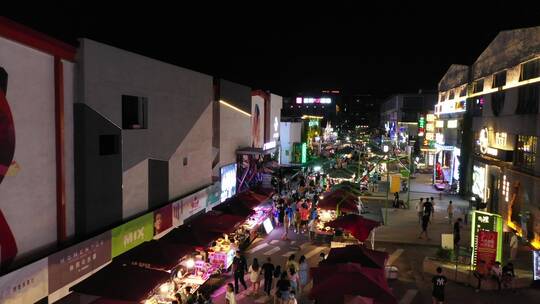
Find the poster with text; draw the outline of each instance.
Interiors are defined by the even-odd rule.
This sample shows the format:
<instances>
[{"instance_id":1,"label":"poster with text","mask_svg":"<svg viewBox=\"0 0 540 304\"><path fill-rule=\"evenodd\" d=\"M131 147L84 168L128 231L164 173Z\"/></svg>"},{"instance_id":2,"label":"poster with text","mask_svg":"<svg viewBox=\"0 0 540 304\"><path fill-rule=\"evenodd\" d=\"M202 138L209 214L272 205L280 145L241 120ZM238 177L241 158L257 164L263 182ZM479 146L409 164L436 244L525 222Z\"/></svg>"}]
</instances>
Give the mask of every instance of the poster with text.
<instances>
[{"instance_id":1,"label":"poster with text","mask_svg":"<svg viewBox=\"0 0 540 304\"><path fill-rule=\"evenodd\" d=\"M210 186L206 189L207 193L207 211L211 210L211 208L220 203L221 195L221 182L217 182Z\"/></svg>"},{"instance_id":2,"label":"poster with text","mask_svg":"<svg viewBox=\"0 0 540 304\"><path fill-rule=\"evenodd\" d=\"M0 277L0 303L7 304L34 303L48 296L48 267L47 258L43 259Z\"/></svg>"},{"instance_id":3,"label":"poster with text","mask_svg":"<svg viewBox=\"0 0 540 304\"><path fill-rule=\"evenodd\" d=\"M202 210L206 208L207 196L206 189L202 190L190 195L182 200L182 219L184 220L188 218Z\"/></svg>"},{"instance_id":4,"label":"poster with text","mask_svg":"<svg viewBox=\"0 0 540 304\"><path fill-rule=\"evenodd\" d=\"M493 265L496 260L497 256L497 232L491 231L481 230L478 234L478 238L476 252L476 260L478 261L482 260L485 261L487 266L490 267Z\"/></svg>"},{"instance_id":5,"label":"poster with text","mask_svg":"<svg viewBox=\"0 0 540 304\"><path fill-rule=\"evenodd\" d=\"M172 204L173 226L177 227L183 224L182 213L182 199L179 199Z\"/></svg>"},{"instance_id":6,"label":"poster with text","mask_svg":"<svg viewBox=\"0 0 540 304\"><path fill-rule=\"evenodd\" d=\"M172 203L168 205L163 207L155 211L154 212L154 236L159 235L165 232L170 228L172 227L173 223L173 208Z\"/></svg>"},{"instance_id":7,"label":"poster with text","mask_svg":"<svg viewBox=\"0 0 540 304\"><path fill-rule=\"evenodd\" d=\"M98 268L111 260L111 232L109 231L98 236L63 250L48 257L49 287L49 293L52 293L68 284Z\"/></svg>"},{"instance_id":8,"label":"poster with text","mask_svg":"<svg viewBox=\"0 0 540 304\"><path fill-rule=\"evenodd\" d=\"M153 238L153 221L154 217L153 213L149 213L126 223L112 230L112 257L115 257Z\"/></svg>"}]
</instances>

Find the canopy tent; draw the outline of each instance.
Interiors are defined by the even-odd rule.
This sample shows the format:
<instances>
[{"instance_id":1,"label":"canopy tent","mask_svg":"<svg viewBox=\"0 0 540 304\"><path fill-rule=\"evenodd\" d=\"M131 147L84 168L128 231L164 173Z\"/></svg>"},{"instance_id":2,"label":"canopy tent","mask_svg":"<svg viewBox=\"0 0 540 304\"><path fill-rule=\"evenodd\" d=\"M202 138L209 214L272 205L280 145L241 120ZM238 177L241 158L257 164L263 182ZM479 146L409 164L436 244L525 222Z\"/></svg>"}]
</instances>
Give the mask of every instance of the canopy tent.
<instances>
[{"instance_id":1,"label":"canopy tent","mask_svg":"<svg viewBox=\"0 0 540 304\"><path fill-rule=\"evenodd\" d=\"M355 195L352 193L348 191L345 190L347 189L337 189L333 190L322 195L325 197L343 197L348 198L357 199L357 195Z\"/></svg>"},{"instance_id":2,"label":"canopy tent","mask_svg":"<svg viewBox=\"0 0 540 304\"><path fill-rule=\"evenodd\" d=\"M362 242L366 240L373 229L381 225L380 223L372 220L367 219L357 214L346 214L348 215L341 216L334 220L328 223L328 227L339 228L344 229L353 235L357 239Z\"/></svg>"},{"instance_id":3,"label":"canopy tent","mask_svg":"<svg viewBox=\"0 0 540 304\"><path fill-rule=\"evenodd\" d=\"M254 213L253 209L248 207L244 204L235 196L235 197L231 198L227 200L223 203L213 208L213 210L215 210L220 211L224 213L231 214L239 216L247 217L253 214Z\"/></svg>"},{"instance_id":4,"label":"canopy tent","mask_svg":"<svg viewBox=\"0 0 540 304\"><path fill-rule=\"evenodd\" d=\"M251 209L259 205L269 199L268 195L260 194L248 190L237 195L237 199L242 202L245 206Z\"/></svg>"},{"instance_id":5,"label":"canopy tent","mask_svg":"<svg viewBox=\"0 0 540 304\"><path fill-rule=\"evenodd\" d=\"M169 271L175 268L183 257L194 251L194 246L182 244L176 244L157 240L153 240L144 243L125 253L115 258L115 261L131 264L136 264L145 267L165 271Z\"/></svg>"},{"instance_id":6,"label":"canopy tent","mask_svg":"<svg viewBox=\"0 0 540 304\"><path fill-rule=\"evenodd\" d=\"M388 286L384 277L384 271L380 269L368 268L363 268L357 264L349 263L348 264L324 265L311 269L312 276L314 279L312 288L309 295L310 299L316 300L318 304L326 304L343 303L346 295L362 296L374 299L374 303L389 304L396 304L397 300L392 294Z\"/></svg>"},{"instance_id":7,"label":"canopy tent","mask_svg":"<svg viewBox=\"0 0 540 304\"><path fill-rule=\"evenodd\" d=\"M338 169L328 169L326 173L332 178L343 179L351 179L354 173L346 169L340 168Z\"/></svg>"},{"instance_id":8,"label":"canopy tent","mask_svg":"<svg viewBox=\"0 0 540 304\"><path fill-rule=\"evenodd\" d=\"M166 235L160 239L160 241L172 243L177 244L181 244L194 246L199 247L207 247L214 241L222 236L222 233L213 231L206 230L203 226L188 224L183 225L174 229Z\"/></svg>"},{"instance_id":9,"label":"canopy tent","mask_svg":"<svg viewBox=\"0 0 540 304\"><path fill-rule=\"evenodd\" d=\"M238 228L246 219L246 217L242 216L225 213L217 211L211 211L201 216L200 216L194 220L191 224L196 227L200 227L205 230L215 232L222 233L230 233L235 232Z\"/></svg>"},{"instance_id":10,"label":"canopy tent","mask_svg":"<svg viewBox=\"0 0 540 304\"><path fill-rule=\"evenodd\" d=\"M318 202L317 207L326 210L334 210L338 208L342 212L355 213L359 213L358 205L355 198L350 197L332 196L327 196L322 199Z\"/></svg>"},{"instance_id":11,"label":"canopy tent","mask_svg":"<svg viewBox=\"0 0 540 304\"><path fill-rule=\"evenodd\" d=\"M112 263L105 267L86 279L70 288L70 290L81 294L92 295L102 297L106 300L117 300L138 303L145 300L150 297L154 289L164 283L170 278L170 274L166 272L118 263Z\"/></svg>"},{"instance_id":12,"label":"canopy tent","mask_svg":"<svg viewBox=\"0 0 540 304\"><path fill-rule=\"evenodd\" d=\"M326 259L322 263L322 265L338 264L351 263L357 263L364 267L384 269L388 256L386 252L371 250L362 246L358 245L350 245L345 247L339 248L332 248L329 253Z\"/></svg>"}]
</instances>

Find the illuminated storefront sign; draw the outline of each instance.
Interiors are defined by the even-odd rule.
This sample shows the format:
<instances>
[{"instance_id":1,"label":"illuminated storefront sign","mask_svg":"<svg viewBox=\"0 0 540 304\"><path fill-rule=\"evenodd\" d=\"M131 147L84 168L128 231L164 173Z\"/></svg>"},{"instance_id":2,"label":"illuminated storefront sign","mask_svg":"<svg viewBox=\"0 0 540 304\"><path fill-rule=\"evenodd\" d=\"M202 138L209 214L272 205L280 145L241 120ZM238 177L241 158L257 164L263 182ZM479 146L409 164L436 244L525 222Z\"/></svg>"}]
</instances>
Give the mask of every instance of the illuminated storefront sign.
<instances>
[{"instance_id":1,"label":"illuminated storefront sign","mask_svg":"<svg viewBox=\"0 0 540 304\"><path fill-rule=\"evenodd\" d=\"M263 146L263 150L267 150L272 149L276 147L276 142L274 141L270 141L272 142L264 143Z\"/></svg>"},{"instance_id":2,"label":"illuminated storefront sign","mask_svg":"<svg viewBox=\"0 0 540 304\"><path fill-rule=\"evenodd\" d=\"M318 127L319 125L319 121L317 120L311 120L308 122L308 126L311 127Z\"/></svg>"},{"instance_id":3,"label":"illuminated storefront sign","mask_svg":"<svg viewBox=\"0 0 540 304\"><path fill-rule=\"evenodd\" d=\"M433 114L427 114L426 117L426 121L429 122L434 122L435 120L435 115Z\"/></svg>"},{"instance_id":4,"label":"illuminated storefront sign","mask_svg":"<svg viewBox=\"0 0 540 304\"><path fill-rule=\"evenodd\" d=\"M451 129L453 128L457 128L457 120L449 120L447 123L447 128Z\"/></svg>"},{"instance_id":5,"label":"illuminated storefront sign","mask_svg":"<svg viewBox=\"0 0 540 304\"><path fill-rule=\"evenodd\" d=\"M508 162L512 161L513 155L513 150L506 150L494 148L489 146L489 132L488 128L484 128L480 130L480 131L477 143L480 153ZM506 146L507 134L503 132L498 132L495 134L496 144L499 146Z\"/></svg>"},{"instance_id":6,"label":"illuminated storefront sign","mask_svg":"<svg viewBox=\"0 0 540 304\"><path fill-rule=\"evenodd\" d=\"M296 100L296 104L331 104L331 98L321 98L303 97L297 97Z\"/></svg>"},{"instance_id":7,"label":"illuminated storefront sign","mask_svg":"<svg viewBox=\"0 0 540 304\"><path fill-rule=\"evenodd\" d=\"M496 145L502 147L506 146L507 140L507 133L503 132L497 132L496 131L495 136Z\"/></svg>"},{"instance_id":8,"label":"illuminated storefront sign","mask_svg":"<svg viewBox=\"0 0 540 304\"><path fill-rule=\"evenodd\" d=\"M423 137L425 134L425 128L426 124L424 116L420 116L418 123L418 135L419 137Z\"/></svg>"},{"instance_id":9,"label":"illuminated storefront sign","mask_svg":"<svg viewBox=\"0 0 540 304\"><path fill-rule=\"evenodd\" d=\"M442 120L437 120L435 123L436 128L444 128L444 121Z\"/></svg>"},{"instance_id":10,"label":"illuminated storefront sign","mask_svg":"<svg viewBox=\"0 0 540 304\"><path fill-rule=\"evenodd\" d=\"M486 154L489 142L488 138L489 132L490 131L486 128L483 128L480 132L478 142L479 147L480 145L480 150L482 154Z\"/></svg>"},{"instance_id":11,"label":"illuminated storefront sign","mask_svg":"<svg viewBox=\"0 0 540 304\"><path fill-rule=\"evenodd\" d=\"M492 266L495 261L501 261L502 255L502 219L500 215L479 211L474 211L473 213L471 229L471 245L472 249L471 263L473 267L476 266L478 260L484 260L489 268Z\"/></svg>"},{"instance_id":12,"label":"illuminated storefront sign","mask_svg":"<svg viewBox=\"0 0 540 304\"><path fill-rule=\"evenodd\" d=\"M233 163L220 168L221 182L221 202L224 202L228 198L233 197L236 193L236 186L237 168L237 164Z\"/></svg>"},{"instance_id":13,"label":"illuminated storefront sign","mask_svg":"<svg viewBox=\"0 0 540 304\"><path fill-rule=\"evenodd\" d=\"M279 137L279 124L278 117L274 117L274 124L273 122L274 132L273 137L274 139L278 139Z\"/></svg>"},{"instance_id":14,"label":"illuminated storefront sign","mask_svg":"<svg viewBox=\"0 0 540 304\"><path fill-rule=\"evenodd\" d=\"M508 202L509 200L509 186L510 184L508 180L507 179L506 175L503 175L502 188L502 194L505 199L505 202Z\"/></svg>"},{"instance_id":15,"label":"illuminated storefront sign","mask_svg":"<svg viewBox=\"0 0 540 304\"><path fill-rule=\"evenodd\" d=\"M533 278L536 282L536 280L540 280L540 251L538 250L534 250L533 253Z\"/></svg>"},{"instance_id":16,"label":"illuminated storefront sign","mask_svg":"<svg viewBox=\"0 0 540 304\"><path fill-rule=\"evenodd\" d=\"M455 101L451 100L453 101L447 101L438 103L435 107L435 110L436 114L444 114L457 113L466 111L466 100L461 100Z\"/></svg>"},{"instance_id":17,"label":"illuminated storefront sign","mask_svg":"<svg viewBox=\"0 0 540 304\"><path fill-rule=\"evenodd\" d=\"M444 145L445 141L444 140L444 134L440 133L436 133L435 136L435 140L437 144Z\"/></svg>"},{"instance_id":18,"label":"illuminated storefront sign","mask_svg":"<svg viewBox=\"0 0 540 304\"><path fill-rule=\"evenodd\" d=\"M301 152L301 163L306 163L307 161L307 143L303 142L305 143L302 143Z\"/></svg>"},{"instance_id":19,"label":"illuminated storefront sign","mask_svg":"<svg viewBox=\"0 0 540 304\"><path fill-rule=\"evenodd\" d=\"M434 140L434 133L430 132L426 133L425 136L426 140L430 141Z\"/></svg>"},{"instance_id":20,"label":"illuminated storefront sign","mask_svg":"<svg viewBox=\"0 0 540 304\"><path fill-rule=\"evenodd\" d=\"M478 195L484 202L486 198L486 184L487 182L486 177L487 169L487 165L483 166L479 166L475 165L473 167L473 180L472 193Z\"/></svg>"},{"instance_id":21,"label":"illuminated storefront sign","mask_svg":"<svg viewBox=\"0 0 540 304\"><path fill-rule=\"evenodd\" d=\"M426 126L426 131L430 132L434 132L435 128L435 125L432 123L427 123Z\"/></svg>"}]
</instances>

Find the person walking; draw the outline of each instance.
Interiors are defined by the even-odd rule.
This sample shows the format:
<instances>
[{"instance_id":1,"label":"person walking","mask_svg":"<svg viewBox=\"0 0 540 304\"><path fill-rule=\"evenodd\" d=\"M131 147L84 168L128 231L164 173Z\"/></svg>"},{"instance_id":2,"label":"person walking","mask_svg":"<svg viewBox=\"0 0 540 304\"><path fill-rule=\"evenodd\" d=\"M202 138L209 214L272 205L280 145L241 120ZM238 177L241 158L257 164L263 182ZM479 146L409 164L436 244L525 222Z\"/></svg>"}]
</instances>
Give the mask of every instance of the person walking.
<instances>
[{"instance_id":1,"label":"person walking","mask_svg":"<svg viewBox=\"0 0 540 304\"><path fill-rule=\"evenodd\" d=\"M490 274L492 279L497 282L499 292L501 289L502 274L501 263L497 261L493 264L493 265L490 270Z\"/></svg>"},{"instance_id":2,"label":"person walking","mask_svg":"<svg viewBox=\"0 0 540 304\"><path fill-rule=\"evenodd\" d=\"M481 287L481 281L486 279L487 275L488 275L488 271L486 262L483 260L479 260L475 270L473 273L473 275L477 278L478 282L477 287L475 291L478 292L480 291Z\"/></svg>"},{"instance_id":3,"label":"person walking","mask_svg":"<svg viewBox=\"0 0 540 304\"><path fill-rule=\"evenodd\" d=\"M289 258L285 265L284 271L288 271L290 268L294 268L295 272L298 272L299 270L299 263L295 261L295 256L293 253Z\"/></svg>"},{"instance_id":4,"label":"person walking","mask_svg":"<svg viewBox=\"0 0 540 304\"><path fill-rule=\"evenodd\" d=\"M300 234L301 234L301 229L300 231L301 223L301 216L300 211L297 207L295 210L294 217L294 219L295 233Z\"/></svg>"},{"instance_id":5,"label":"person walking","mask_svg":"<svg viewBox=\"0 0 540 304\"><path fill-rule=\"evenodd\" d=\"M421 223L422 230L418 238L421 239L422 239L422 235L425 235L426 239L426 240L430 240L429 236L428 235L428 227L430 220L430 219L429 215L423 215L422 220L422 225Z\"/></svg>"},{"instance_id":6,"label":"person walking","mask_svg":"<svg viewBox=\"0 0 540 304\"><path fill-rule=\"evenodd\" d=\"M449 222L449 224L452 224L453 214L453 210L454 210L453 208L452 201L450 200L448 205L447 210Z\"/></svg>"},{"instance_id":7,"label":"person walking","mask_svg":"<svg viewBox=\"0 0 540 304\"><path fill-rule=\"evenodd\" d=\"M313 219L310 221L308 229L309 229L309 239L311 242L315 241L316 232L317 230L317 226L319 221L317 215L317 217Z\"/></svg>"},{"instance_id":8,"label":"person walking","mask_svg":"<svg viewBox=\"0 0 540 304\"><path fill-rule=\"evenodd\" d=\"M399 193L396 191L394 194L394 202L393 207L395 208L399 208Z\"/></svg>"},{"instance_id":9,"label":"person walking","mask_svg":"<svg viewBox=\"0 0 540 304\"><path fill-rule=\"evenodd\" d=\"M515 261L516 259L519 245L519 241L517 236L516 231L513 231L510 241L510 259L511 261Z\"/></svg>"},{"instance_id":10,"label":"person walking","mask_svg":"<svg viewBox=\"0 0 540 304\"><path fill-rule=\"evenodd\" d=\"M299 277L298 273L293 266L290 268L289 269L289 278L291 285L291 290L297 293L298 293L299 287Z\"/></svg>"},{"instance_id":11,"label":"person walking","mask_svg":"<svg viewBox=\"0 0 540 304\"><path fill-rule=\"evenodd\" d=\"M249 275L250 281L252 284L252 294L257 295L260 287L260 282L259 277L261 269L257 258L254 258L252 264L249 269Z\"/></svg>"},{"instance_id":12,"label":"person walking","mask_svg":"<svg viewBox=\"0 0 540 304\"><path fill-rule=\"evenodd\" d=\"M232 283L228 283L227 286L227 288L225 296L226 304L236 304L236 299L234 290L235 290Z\"/></svg>"},{"instance_id":13,"label":"person walking","mask_svg":"<svg viewBox=\"0 0 540 304\"><path fill-rule=\"evenodd\" d=\"M432 199L431 201L427 199L426 200L423 205L423 217L426 216L427 216L429 221L431 220L434 215L434 209L433 198L430 199Z\"/></svg>"},{"instance_id":14,"label":"person walking","mask_svg":"<svg viewBox=\"0 0 540 304\"><path fill-rule=\"evenodd\" d=\"M513 288L513 281L515 277L515 275L513 263L509 262L502 269L502 283L503 287L507 289L511 289L514 293L515 291Z\"/></svg>"},{"instance_id":15,"label":"person walking","mask_svg":"<svg viewBox=\"0 0 540 304\"><path fill-rule=\"evenodd\" d=\"M285 271L281 273L280 278L277 282L276 299L278 304L287 304L290 297L291 284L289 279L288 278L287 271L286 273Z\"/></svg>"},{"instance_id":16,"label":"person walking","mask_svg":"<svg viewBox=\"0 0 540 304\"><path fill-rule=\"evenodd\" d=\"M302 255L299 260L299 273L298 271L299 278L299 282L298 295L301 295L303 292L303 288L308 284L309 278L309 265L304 255Z\"/></svg>"},{"instance_id":17,"label":"person walking","mask_svg":"<svg viewBox=\"0 0 540 304\"><path fill-rule=\"evenodd\" d=\"M418 217L419 223L423 222L422 221L423 209L423 198L420 198L418 202L417 202L415 207Z\"/></svg>"},{"instance_id":18,"label":"person walking","mask_svg":"<svg viewBox=\"0 0 540 304\"><path fill-rule=\"evenodd\" d=\"M236 251L236 255L233 259L232 265L234 276L234 287L235 293L238 293L239 289L238 283L240 280L240 282L246 291L247 290L247 286L245 282L244 276L248 269L247 267L247 263L245 257L241 255L239 251Z\"/></svg>"},{"instance_id":19,"label":"person walking","mask_svg":"<svg viewBox=\"0 0 540 304\"><path fill-rule=\"evenodd\" d=\"M266 262L262 265L261 270L262 275L263 273L264 281L264 293L265 291L268 296L270 296L272 287L273 276L274 274L275 268L271 261L271 257L268 257Z\"/></svg>"},{"instance_id":20,"label":"person walking","mask_svg":"<svg viewBox=\"0 0 540 304\"><path fill-rule=\"evenodd\" d=\"M445 293L444 292L445 285L446 285L448 280L447 279L443 274L442 276L442 268L438 266L436 270L437 274L432 278L433 288L432 294L433 304L440 304L444 303L444 297Z\"/></svg>"},{"instance_id":21,"label":"person walking","mask_svg":"<svg viewBox=\"0 0 540 304\"><path fill-rule=\"evenodd\" d=\"M454 248L456 255L456 259L457 259L459 255L460 239L461 239L460 235L462 220L461 218L458 218L454 224L453 231L454 244Z\"/></svg>"},{"instance_id":22,"label":"person walking","mask_svg":"<svg viewBox=\"0 0 540 304\"><path fill-rule=\"evenodd\" d=\"M283 223L284 231L282 236L282 240L288 240L288 235L291 222L292 213L292 209L288 205L285 209L284 221Z\"/></svg>"}]
</instances>

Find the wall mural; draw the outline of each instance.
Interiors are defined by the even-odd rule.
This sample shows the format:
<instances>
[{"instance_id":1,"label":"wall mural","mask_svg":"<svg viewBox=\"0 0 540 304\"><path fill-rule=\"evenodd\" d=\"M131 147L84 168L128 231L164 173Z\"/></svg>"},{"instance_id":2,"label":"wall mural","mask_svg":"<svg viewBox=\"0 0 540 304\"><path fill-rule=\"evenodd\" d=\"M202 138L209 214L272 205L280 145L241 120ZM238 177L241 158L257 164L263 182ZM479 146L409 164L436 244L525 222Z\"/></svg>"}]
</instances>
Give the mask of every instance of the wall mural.
<instances>
[{"instance_id":1,"label":"wall mural","mask_svg":"<svg viewBox=\"0 0 540 304\"><path fill-rule=\"evenodd\" d=\"M11 112L6 96L7 95L8 73L3 67L0 67L0 185L6 176L15 175L19 168L13 160L15 148L15 134L13 118ZM1 209L0 210L0 266L3 269L14 259L18 251L15 239ZM1 184L0 191L1 193Z\"/></svg>"}]
</instances>

